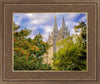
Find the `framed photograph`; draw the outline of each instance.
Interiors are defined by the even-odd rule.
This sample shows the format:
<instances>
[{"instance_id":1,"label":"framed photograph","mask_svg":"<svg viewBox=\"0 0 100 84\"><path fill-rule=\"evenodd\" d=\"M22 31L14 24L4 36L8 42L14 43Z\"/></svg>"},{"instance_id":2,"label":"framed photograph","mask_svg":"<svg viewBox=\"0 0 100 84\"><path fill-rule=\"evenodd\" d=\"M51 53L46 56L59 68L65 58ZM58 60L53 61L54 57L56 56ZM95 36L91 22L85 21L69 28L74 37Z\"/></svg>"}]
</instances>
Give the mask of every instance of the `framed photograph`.
<instances>
[{"instance_id":1,"label":"framed photograph","mask_svg":"<svg viewBox=\"0 0 100 84\"><path fill-rule=\"evenodd\" d=\"M59 71L73 71L71 70L86 71L87 69L87 27L87 13L13 13L13 36L13 48L14 46L13 55L14 53L13 62L13 67L14 71L19 70L21 71L26 70L26 71L31 70L48 71L46 70ZM67 27L66 25L67 23ZM60 26L61 24L61 28Z\"/></svg>"},{"instance_id":2,"label":"framed photograph","mask_svg":"<svg viewBox=\"0 0 100 84\"><path fill-rule=\"evenodd\" d=\"M100 70L99 65L100 67L99 46L99 22L100 18L99 13L100 7L99 5L100 1L98 0L84 0L80 1L68 0L37 0L39 1L33 0L24 1L22 0L1 0L0 5L1 10L0 11L0 39L1 37L0 44L0 83L3 84L9 83L10 84L48 84L81 84L79 83L86 84L99 84L100 82Z\"/></svg>"}]
</instances>

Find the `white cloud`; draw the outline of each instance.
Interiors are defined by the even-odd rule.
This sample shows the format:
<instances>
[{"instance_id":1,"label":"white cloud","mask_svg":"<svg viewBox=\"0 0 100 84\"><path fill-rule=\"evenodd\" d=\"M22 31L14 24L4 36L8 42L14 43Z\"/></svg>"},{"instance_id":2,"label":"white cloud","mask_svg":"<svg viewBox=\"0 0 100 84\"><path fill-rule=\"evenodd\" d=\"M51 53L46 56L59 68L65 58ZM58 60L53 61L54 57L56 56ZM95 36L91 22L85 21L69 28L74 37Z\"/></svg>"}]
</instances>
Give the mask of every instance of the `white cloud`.
<instances>
[{"instance_id":1,"label":"white cloud","mask_svg":"<svg viewBox=\"0 0 100 84\"><path fill-rule=\"evenodd\" d=\"M83 22L87 21L87 15L85 15L78 21L82 22L83 20Z\"/></svg>"},{"instance_id":2,"label":"white cloud","mask_svg":"<svg viewBox=\"0 0 100 84\"><path fill-rule=\"evenodd\" d=\"M51 33L53 30L53 25L43 25L45 26L41 25L39 27L43 30L44 30L43 34L42 34L44 42L45 41L47 41L48 40L49 32ZM73 28L74 28L74 25L78 25L79 23L71 21L67 21L65 22L66 26L68 26L69 31L70 29L70 34L75 34L75 32ZM38 28L37 26L33 26L35 27L27 28L33 31L32 32L30 36L31 38L35 38L33 37L37 34L38 30L37 32ZM61 26L57 27L60 29Z\"/></svg>"},{"instance_id":3,"label":"white cloud","mask_svg":"<svg viewBox=\"0 0 100 84\"><path fill-rule=\"evenodd\" d=\"M28 13L30 14L25 14L26 17L30 18L30 19L29 23L32 24L39 25L47 22L50 21L50 17L51 19L50 14L32 14Z\"/></svg>"},{"instance_id":4,"label":"white cloud","mask_svg":"<svg viewBox=\"0 0 100 84\"><path fill-rule=\"evenodd\" d=\"M34 36L38 33L36 32L38 27L34 26L35 27L31 27L27 28L32 31L31 32L29 36L28 37L32 38L33 40Z\"/></svg>"},{"instance_id":5,"label":"white cloud","mask_svg":"<svg viewBox=\"0 0 100 84\"><path fill-rule=\"evenodd\" d=\"M51 32L53 28L53 26L47 25L43 26L40 27L44 30L43 37L44 39L42 40L47 41L48 40L49 32Z\"/></svg>"},{"instance_id":6,"label":"white cloud","mask_svg":"<svg viewBox=\"0 0 100 84\"><path fill-rule=\"evenodd\" d=\"M37 13L39 14L35 13L37 14L33 13L26 13L24 14L20 13L16 15L19 17L15 19L15 21L18 25L22 25L21 22L23 19L23 18L27 18L30 20L23 23L24 26L28 26L26 27L32 31L32 32L30 36L28 37L34 38L34 36L38 33L38 29L41 28L43 30L43 34L42 34L44 38L44 39L42 40L47 41L49 33L50 32L53 30L54 21L54 17L56 14L58 22L58 24L57 22L58 28L59 30L62 24L61 20L62 22L62 19L63 15L64 16L66 23L65 21L66 25L67 27L68 25L68 29L69 29L71 34L73 34L76 32L74 31L73 30L74 25L78 25L78 22L75 21L74 23L74 19L76 18L81 14L79 13L66 13L68 14L64 13L60 14L58 13L54 14L56 13L49 14L51 13ZM80 21L84 21L86 18L86 16L85 16L81 18ZM44 24L46 25L43 25Z\"/></svg>"},{"instance_id":7,"label":"white cloud","mask_svg":"<svg viewBox=\"0 0 100 84\"><path fill-rule=\"evenodd\" d=\"M13 18L13 22L16 22L17 25L21 25L21 21L23 17L23 15L21 14L17 14L18 18L16 19L13 15L14 20ZM16 16L16 15L15 14L15 16Z\"/></svg>"},{"instance_id":8,"label":"white cloud","mask_svg":"<svg viewBox=\"0 0 100 84\"><path fill-rule=\"evenodd\" d=\"M81 14L79 13L71 13L67 14L65 18L67 19L65 20L73 20Z\"/></svg>"},{"instance_id":9,"label":"white cloud","mask_svg":"<svg viewBox=\"0 0 100 84\"><path fill-rule=\"evenodd\" d=\"M33 14L31 13L26 13L28 14L23 14L26 16L30 18L34 17L33 16Z\"/></svg>"},{"instance_id":10,"label":"white cloud","mask_svg":"<svg viewBox=\"0 0 100 84\"><path fill-rule=\"evenodd\" d=\"M73 29L71 29L71 33L74 34L75 34L75 30Z\"/></svg>"},{"instance_id":11,"label":"white cloud","mask_svg":"<svg viewBox=\"0 0 100 84\"><path fill-rule=\"evenodd\" d=\"M47 19L43 19L39 18L40 19L33 19L29 22L32 24L37 24L35 25L46 23L47 21Z\"/></svg>"},{"instance_id":12,"label":"white cloud","mask_svg":"<svg viewBox=\"0 0 100 84\"><path fill-rule=\"evenodd\" d=\"M45 41L49 40L48 39L49 32L51 32L53 27L49 25L44 25L46 26L40 25L38 28L37 26L28 28L28 29L32 31L30 35L28 37L32 38L33 39L35 35L39 33L38 31L39 27L40 27L40 29L44 30L43 34L42 34L44 42Z\"/></svg>"},{"instance_id":13,"label":"white cloud","mask_svg":"<svg viewBox=\"0 0 100 84\"><path fill-rule=\"evenodd\" d=\"M80 24L78 22L68 21L65 22L65 23L68 27L69 31L70 29L70 34L75 34L74 27L74 26Z\"/></svg>"},{"instance_id":14,"label":"white cloud","mask_svg":"<svg viewBox=\"0 0 100 84\"><path fill-rule=\"evenodd\" d=\"M80 32L78 32L76 33L74 29L71 29L71 32L69 33L74 34L78 34L79 36Z\"/></svg>"},{"instance_id":15,"label":"white cloud","mask_svg":"<svg viewBox=\"0 0 100 84\"><path fill-rule=\"evenodd\" d=\"M30 30L34 31L38 28L35 26L33 27L27 28Z\"/></svg>"}]
</instances>

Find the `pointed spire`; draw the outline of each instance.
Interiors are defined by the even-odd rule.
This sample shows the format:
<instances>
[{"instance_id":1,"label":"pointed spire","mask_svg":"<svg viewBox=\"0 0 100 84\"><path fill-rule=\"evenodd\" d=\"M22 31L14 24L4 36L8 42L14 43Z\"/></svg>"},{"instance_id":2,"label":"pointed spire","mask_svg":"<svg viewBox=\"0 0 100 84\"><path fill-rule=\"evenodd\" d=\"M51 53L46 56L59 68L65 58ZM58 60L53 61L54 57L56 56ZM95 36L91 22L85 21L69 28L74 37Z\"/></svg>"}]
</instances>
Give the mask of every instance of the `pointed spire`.
<instances>
[{"instance_id":1,"label":"pointed spire","mask_svg":"<svg viewBox=\"0 0 100 84\"><path fill-rule=\"evenodd\" d=\"M56 20L56 15L55 18Z\"/></svg>"},{"instance_id":2,"label":"pointed spire","mask_svg":"<svg viewBox=\"0 0 100 84\"><path fill-rule=\"evenodd\" d=\"M55 17L55 21L54 25L53 32L58 32L58 29L56 21L56 15Z\"/></svg>"},{"instance_id":3,"label":"pointed spire","mask_svg":"<svg viewBox=\"0 0 100 84\"><path fill-rule=\"evenodd\" d=\"M49 31L48 42L50 41L50 33Z\"/></svg>"},{"instance_id":4,"label":"pointed spire","mask_svg":"<svg viewBox=\"0 0 100 84\"><path fill-rule=\"evenodd\" d=\"M50 37L50 31L49 33L49 39Z\"/></svg>"},{"instance_id":5,"label":"pointed spire","mask_svg":"<svg viewBox=\"0 0 100 84\"><path fill-rule=\"evenodd\" d=\"M67 27L65 25L65 23L64 18L63 16L62 27L63 28Z\"/></svg>"},{"instance_id":6,"label":"pointed spire","mask_svg":"<svg viewBox=\"0 0 100 84\"><path fill-rule=\"evenodd\" d=\"M63 17L63 23L64 21L64 15Z\"/></svg>"},{"instance_id":7,"label":"pointed spire","mask_svg":"<svg viewBox=\"0 0 100 84\"><path fill-rule=\"evenodd\" d=\"M69 31L69 36L70 34L70 29Z\"/></svg>"}]
</instances>

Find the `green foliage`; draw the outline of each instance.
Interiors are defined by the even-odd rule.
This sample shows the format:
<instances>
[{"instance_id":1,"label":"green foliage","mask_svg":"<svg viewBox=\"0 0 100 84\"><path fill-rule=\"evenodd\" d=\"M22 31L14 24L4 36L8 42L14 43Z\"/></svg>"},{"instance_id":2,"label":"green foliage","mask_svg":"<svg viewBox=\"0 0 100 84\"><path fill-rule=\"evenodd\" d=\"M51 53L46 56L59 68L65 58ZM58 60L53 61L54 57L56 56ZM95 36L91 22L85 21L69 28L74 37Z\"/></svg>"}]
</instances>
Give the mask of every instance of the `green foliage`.
<instances>
[{"instance_id":1,"label":"green foliage","mask_svg":"<svg viewBox=\"0 0 100 84\"><path fill-rule=\"evenodd\" d=\"M28 38L29 34L30 36L31 31L27 29L22 29L21 31L20 26L19 26L14 23L13 22L14 36L14 70L86 70L87 63L86 60L87 59L86 55L87 47L86 48L87 43L87 39L86 26L85 22L79 22L79 25L75 25L74 28L76 32L77 33L71 36L67 36L69 37L66 39L61 40L57 42L57 47L61 48L55 53L54 54L52 59L53 59L53 66L52 68L50 64L44 64L43 61L43 56L45 52L46 54L49 47L50 49L50 44L49 46L48 42L44 42L40 33L35 36L34 39ZM78 33L79 30L80 32L80 34L76 34Z\"/></svg>"},{"instance_id":2,"label":"green foliage","mask_svg":"<svg viewBox=\"0 0 100 84\"><path fill-rule=\"evenodd\" d=\"M46 70L51 69L50 65L44 64L43 63L43 59L42 55L47 52L47 50L50 46L47 42L43 42L42 37L40 33L33 38L35 39L27 38L27 37L30 33L31 31L27 29L21 30L18 31L19 28L20 30L20 26L19 26L14 23L13 25L14 31L14 70L41 70L45 69Z\"/></svg>"},{"instance_id":3,"label":"green foliage","mask_svg":"<svg viewBox=\"0 0 100 84\"><path fill-rule=\"evenodd\" d=\"M86 70L86 62L87 64L86 59L86 42L87 44L86 35L86 24L84 22L80 22L79 25L75 26L74 28L77 33L79 28L81 30L79 36L78 34L72 35L74 36L70 36L66 39L64 39L62 40L57 42L57 46L60 47L61 47L55 54L54 52L53 61L53 67L57 70Z\"/></svg>"},{"instance_id":4,"label":"green foliage","mask_svg":"<svg viewBox=\"0 0 100 84\"><path fill-rule=\"evenodd\" d=\"M75 24L74 29L77 33L78 30L81 30L80 35L75 36L77 37L77 42L80 42L80 44L85 44L86 46L87 37L86 26L85 22L79 22L79 25L76 26Z\"/></svg>"}]
</instances>

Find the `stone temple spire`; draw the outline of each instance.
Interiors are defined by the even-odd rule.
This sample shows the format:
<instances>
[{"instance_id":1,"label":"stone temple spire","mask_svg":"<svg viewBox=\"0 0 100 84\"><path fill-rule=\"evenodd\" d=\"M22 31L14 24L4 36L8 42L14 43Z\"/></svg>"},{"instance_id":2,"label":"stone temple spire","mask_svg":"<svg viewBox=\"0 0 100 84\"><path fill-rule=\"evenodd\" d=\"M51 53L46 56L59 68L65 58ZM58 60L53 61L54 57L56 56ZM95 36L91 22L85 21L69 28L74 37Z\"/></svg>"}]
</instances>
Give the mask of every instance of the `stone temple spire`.
<instances>
[{"instance_id":1,"label":"stone temple spire","mask_svg":"<svg viewBox=\"0 0 100 84\"><path fill-rule=\"evenodd\" d=\"M68 33L69 31L68 32L68 27L66 27L64 19L64 18L63 16L62 27L61 38L63 39L67 38Z\"/></svg>"},{"instance_id":2,"label":"stone temple spire","mask_svg":"<svg viewBox=\"0 0 100 84\"><path fill-rule=\"evenodd\" d=\"M56 52L56 44L58 36L58 29L56 21L56 15L55 17L55 21L53 29L53 52Z\"/></svg>"},{"instance_id":3,"label":"stone temple spire","mask_svg":"<svg viewBox=\"0 0 100 84\"><path fill-rule=\"evenodd\" d=\"M62 30L63 32L66 27L64 19L64 18L63 16L62 26Z\"/></svg>"},{"instance_id":4,"label":"stone temple spire","mask_svg":"<svg viewBox=\"0 0 100 84\"><path fill-rule=\"evenodd\" d=\"M58 32L58 29L56 21L56 15L55 17L55 21L53 29L53 32L56 32L54 33Z\"/></svg>"},{"instance_id":5,"label":"stone temple spire","mask_svg":"<svg viewBox=\"0 0 100 84\"><path fill-rule=\"evenodd\" d=\"M49 38L50 36L50 31L49 33Z\"/></svg>"},{"instance_id":6,"label":"stone temple spire","mask_svg":"<svg viewBox=\"0 0 100 84\"><path fill-rule=\"evenodd\" d=\"M51 38L50 33L49 31L48 42L50 42L50 36Z\"/></svg>"},{"instance_id":7,"label":"stone temple spire","mask_svg":"<svg viewBox=\"0 0 100 84\"><path fill-rule=\"evenodd\" d=\"M48 41L50 38L50 33L49 31Z\"/></svg>"}]
</instances>

